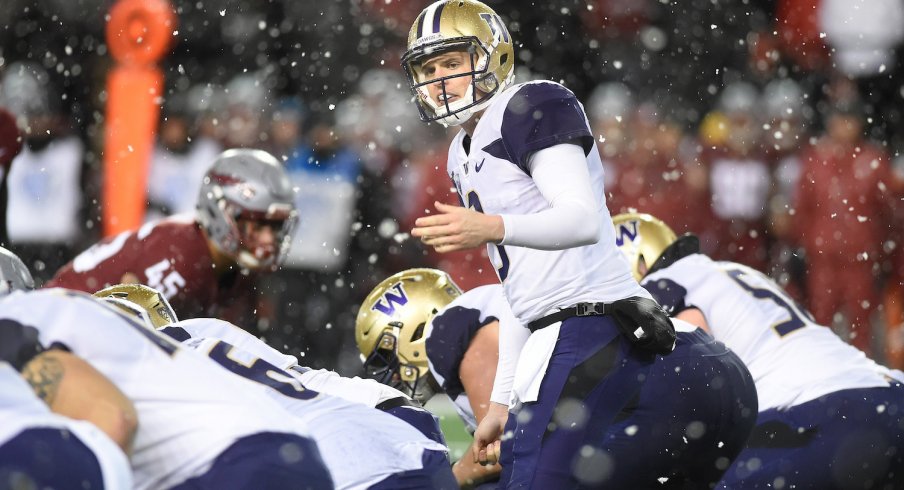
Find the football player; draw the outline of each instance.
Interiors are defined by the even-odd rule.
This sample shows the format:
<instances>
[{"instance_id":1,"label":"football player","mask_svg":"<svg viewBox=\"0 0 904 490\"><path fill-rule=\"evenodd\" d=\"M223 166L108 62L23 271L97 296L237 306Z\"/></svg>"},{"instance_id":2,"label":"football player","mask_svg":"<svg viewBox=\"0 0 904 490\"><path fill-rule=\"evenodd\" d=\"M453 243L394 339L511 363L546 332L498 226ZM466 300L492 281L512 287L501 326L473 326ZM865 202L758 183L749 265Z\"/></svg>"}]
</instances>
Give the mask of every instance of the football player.
<instances>
[{"instance_id":1,"label":"football player","mask_svg":"<svg viewBox=\"0 0 904 490\"><path fill-rule=\"evenodd\" d=\"M170 322L175 316L164 300L149 287L137 285L117 285L95 294L130 302L133 306L143 309L159 331L195 350L204 353L223 367L247 380L257 390L271 397L310 428L312 438L316 441L337 489L389 489L452 488L456 486L447 459L445 445L430 440L414 428L392 416L359 403L315 391L301 381L303 377L293 357L282 354L247 332L225 321L209 318L200 318Z\"/></svg>"},{"instance_id":2,"label":"football player","mask_svg":"<svg viewBox=\"0 0 904 490\"><path fill-rule=\"evenodd\" d=\"M699 252L699 240L693 235L678 237L661 221L645 214L625 214L614 217L617 243L632 264L637 278L671 314L706 329L740 356L754 377L759 399L758 422L745 448L723 478L720 488L730 489L783 488L904 488L904 373L882 367L834 334L829 328L815 323L809 313L762 273L734 262L713 261Z\"/></svg>"},{"instance_id":3,"label":"football player","mask_svg":"<svg viewBox=\"0 0 904 490\"><path fill-rule=\"evenodd\" d=\"M159 290L184 317L209 316L228 318L238 322L250 317L256 304L255 283L258 274L271 271L280 265L287 252L292 230L297 219L292 190L286 173L276 158L262 150L232 149L219 155L206 175L198 195L196 216L177 216L146 224L137 231L127 232L105 239L86 250L58 271L46 287L63 287L92 293L109 285L124 283L142 283Z\"/></svg>"},{"instance_id":4,"label":"football player","mask_svg":"<svg viewBox=\"0 0 904 490\"><path fill-rule=\"evenodd\" d=\"M499 321L496 317L482 314L480 309L462 310L468 321L454 322L447 330L434 315L462 294L459 288L445 272L432 269L410 269L391 276L377 285L362 303L356 320L355 339L361 354L367 376L384 384L398 389L424 405L436 394L443 393L448 395L468 431L473 434L488 410L498 361ZM498 464L481 466L470 458L470 451L452 466L457 480L463 486L495 482L501 469ZM458 309L443 317L457 319ZM495 308L511 315L508 309Z\"/></svg>"},{"instance_id":5,"label":"football player","mask_svg":"<svg viewBox=\"0 0 904 490\"><path fill-rule=\"evenodd\" d=\"M278 351L256 337L228 322L209 319L202 319L197 322L179 322L184 331L186 325L191 325L197 336L220 339L265 361L289 372L305 386L315 391L344 399L386 412L413 426L426 436L442 445L446 445L437 418L400 391L367 379L343 377L334 372L323 369L316 370L299 365L296 357ZM115 302L121 308L130 310L137 306L140 311L137 316L144 316L152 328L159 329L180 341L187 340L180 329L163 329L178 320L172 307L159 292L145 285L133 284L119 284L94 293L96 297Z\"/></svg>"},{"instance_id":6,"label":"football player","mask_svg":"<svg viewBox=\"0 0 904 490\"><path fill-rule=\"evenodd\" d=\"M8 363L0 361L0 488L71 488L123 489L132 488L132 479L128 461L121 448L91 423L75 420L53 413L35 394L19 373Z\"/></svg>"},{"instance_id":7,"label":"football player","mask_svg":"<svg viewBox=\"0 0 904 490\"><path fill-rule=\"evenodd\" d=\"M490 8L475 0L440 0L425 8L412 25L402 63L422 119L463 127L450 145L447 170L464 207L436 203L436 214L419 218L411 234L441 253L486 245L515 317L532 332L521 349L513 386L518 401L507 424L513 436L503 448L513 475L509 485L560 488L577 484L569 469L584 445L599 446L604 442L599 434L548 429L558 403L572 397L581 400L604 428L613 423L651 368L655 353L669 353L674 347L675 331L667 316L631 276L627 263L615 247L611 219L605 204L602 163L584 111L574 94L557 82L541 81L513 84L514 43L502 19ZM506 412L491 409L474 435L481 448L500 436ZM615 447L609 453L623 468L633 464L640 473L645 467L645 456L622 461ZM586 370L581 367L586 362L603 365L606 369ZM635 385L617 391L613 379ZM657 449L643 448L651 458Z\"/></svg>"},{"instance_id":8,"label":"football player","mask_svg":"<svg viewBox=\"0 0 904 490\"><path fill-rule=\"evenodd\" d=\"M26 368L54 353L76 355L109 379L134 405L138 421L131 458L135 489L299 488L328 489L333 487L316 445L308 436L307 426L292 417L276 403L223 372L207 359L148 329L147 325L84 293L55 288L28 292L16 291L0 299L0 336L2 340L2 361ZM50 373L52 366L46 365L43 372ZM42 381L54 381L48 373Z\"/></svg>"},{"instance_id":9,"label":"football player","mask_svg":"<svg viewBox=\"0 0 904 490\"><path fill-rule=\"evenodd\" d=\"M499 398L512 380L496 377L500 342L507 338L499 332L523 330L507 304L500 285L484 286L462 293L445 272L429 269L411 269L391 276L378 285L361 305L356 326L356 340L370 375L412 394L423 403L436 393L446 392L472 433L492 404L507 406L509 400ZM639 393L608 432L604 446L625 445L640 453L651 444L659 449L658 457L647 457L645 473L634 475L618 474L623 471L599 455L571 468L584 486L605 485L604 480L620 481L624 488L640 488L661 478L668 479L672 488L690 487L707 488L715 484L742 446L752 428L757 410L754 383L743 363L734 354L700 330L683 323L675 326L678 333L675 352L658 359ZM452 467L462 485L479 484L499 475L499 466L478 466L467 456ZM579 402L562 406L555 424L594 425L600 421L587 420Z\"/></svg>"},{"instance_id":10,"label":"football player","mask_svg":"<svg viewBox=\"0 0 904 490\"><path fill-rule=\"evenodd\" d=\"M15 342L3 335L10 330L0 329L0 345L3 350L3 358L15 359L16 365L0 361L0 485L4 488L64 488L74 485L82 487L119 489L132 488L132 477L125 451L131 451L136 419L134 407L109 381L80 359L67 352L51 350L33 355L26 350L15 355L8 351ZM0 247L0 296L16 290L30 290L35 285L30 273L20 258Z\"/></svg>"}]
</instances>

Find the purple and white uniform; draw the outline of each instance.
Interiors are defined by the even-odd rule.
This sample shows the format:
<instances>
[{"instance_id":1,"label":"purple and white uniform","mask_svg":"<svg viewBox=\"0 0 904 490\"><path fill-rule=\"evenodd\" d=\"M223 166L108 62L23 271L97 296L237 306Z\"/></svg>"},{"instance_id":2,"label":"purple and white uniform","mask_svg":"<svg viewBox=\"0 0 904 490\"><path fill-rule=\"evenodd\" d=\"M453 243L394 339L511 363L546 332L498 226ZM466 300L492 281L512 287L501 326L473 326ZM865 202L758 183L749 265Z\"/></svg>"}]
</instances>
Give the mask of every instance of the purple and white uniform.
<instances>
[{"instance_id":1,"label":"purple and white uniform","mask_svg":"<svg viewBox=\"0 0 904 490\"><path fill-rule=\"evenodd\" d=\"M289 416L279 404L247 387L245 382L228 375L208 359L150 330L115 307L83 293L56 288L25 292L14 292L0 300L0 326L5 344L4 353L36 352L52 346L65 349L85 360L105 376L134 403L139 421L131 461L135 489L170 489L199 478L212 482L207 488L217 485L216 477L240 467L245 478L262 478L262 486L278 486L288 478L317 489L332 487L315 444L307 437L308 431L304 423ZM294 444L306 455L290 462L263 458L264 448L276 450L286 444ZM225 467L220 457L224 454L237 455ZM255 452L246 451L252 444Z\"/></svg>"},{"instance_id":2,"label":"purple and white uniform","mask_svg":"<svg viewBox=\"0 0 904 490\"><path fill-rule=\"evenodd\" d=\"M268 362L256 354L262 353L275 360L287 358L276 351L246 332L221 320L207 318L187 320L162 327L161 331L178 339L186 346L206 354L225 368L247 379L250 386L270 397L310 428L311 436L317 443L337 489L362 490L379 484L392 488L404 488L405 484L418 482L424 487L446 488L449 477L455 485L446 455L447 448L429 439L413 427L392 416L359 403L317 392L300 382L297 374ZM227 340L207 335L218 334L237 341L242 347L232 344Z\"/></svg>"},{"instance_id":3,"label":"purple and white uniform","mask_svg":"<svg viewBox=\"0 0 904 490\"><path fill-rule=\"evenodd\" d=\"M129 463L121 449L100 430L88 422L72 420L51 412L45 403L38 399L31 388L9 363L0 362L0 481L2 486L12 483L13 474L24 488L64 488L72 486L95 489L132 489L132 477Z\"/></svg>"}]
</instances>

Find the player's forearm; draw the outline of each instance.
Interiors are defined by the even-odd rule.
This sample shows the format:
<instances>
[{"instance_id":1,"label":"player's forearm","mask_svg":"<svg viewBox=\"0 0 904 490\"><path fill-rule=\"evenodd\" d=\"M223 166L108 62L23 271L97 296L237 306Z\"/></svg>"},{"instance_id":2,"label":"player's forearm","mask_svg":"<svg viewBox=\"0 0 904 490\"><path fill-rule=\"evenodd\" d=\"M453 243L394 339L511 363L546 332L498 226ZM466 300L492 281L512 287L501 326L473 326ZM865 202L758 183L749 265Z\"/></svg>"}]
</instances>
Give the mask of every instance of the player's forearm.
<instances>
[{"instance_id":1,"label":"player's forearm","mask_svg":"<svg viewBox=\"0 0 904 490\"><path fill-rule=\"evenodd\" d=\"M85 361L68 352L52 350L38 355L23 368L22 375L31 385L35 392L49 407L53 412L73 419L86 421L95 425L121 447L126 454L130 454L138 422L136 411L131 401L104 376Z\"/></svg>"}]
</instances>

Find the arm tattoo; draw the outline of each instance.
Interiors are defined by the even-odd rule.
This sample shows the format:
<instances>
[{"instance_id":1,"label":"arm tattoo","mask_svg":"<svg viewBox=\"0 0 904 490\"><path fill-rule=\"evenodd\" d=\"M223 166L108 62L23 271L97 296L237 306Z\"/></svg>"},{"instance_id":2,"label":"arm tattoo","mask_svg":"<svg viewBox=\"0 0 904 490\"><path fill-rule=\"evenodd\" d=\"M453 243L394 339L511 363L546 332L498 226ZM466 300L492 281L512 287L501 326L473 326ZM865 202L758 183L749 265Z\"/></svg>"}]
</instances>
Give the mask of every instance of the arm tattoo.
<instances>
[{"instance_id":1,"label":"arm tattoo","mask_svg":"<svg viewBox=\"0 0 904 490\"><path fill-rule=\"evenodd\" d=\"M32 387L37 396L43 400L48 406L52 405L56 396L61 381L64 375L64 371L62 363L53 357L44 355L37 358L31 362L23 369L22 374L25 379Z\"/></svg>"}]
</instances>

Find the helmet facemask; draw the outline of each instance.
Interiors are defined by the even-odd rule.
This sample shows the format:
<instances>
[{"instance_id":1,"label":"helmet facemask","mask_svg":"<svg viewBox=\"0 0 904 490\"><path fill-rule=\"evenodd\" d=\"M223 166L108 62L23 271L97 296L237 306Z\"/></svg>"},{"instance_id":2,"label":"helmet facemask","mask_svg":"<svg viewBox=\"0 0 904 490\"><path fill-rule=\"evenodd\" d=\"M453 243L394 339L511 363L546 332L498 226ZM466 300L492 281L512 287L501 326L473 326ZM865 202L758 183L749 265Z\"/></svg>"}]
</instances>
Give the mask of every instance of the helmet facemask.
<instances>
[{"instance_id":1,"label":"helmet facemask","mask_svg":"<svg viewBox=\"0 0 904 490\"><path fill-rule=\"evenodd\" d=\"M294 193L287 174L280 161L268 153L260 150L244 149L230 149L218 156L204 178L199 194L197 206L197 220L212 246L221 254L227 257L246 270L274 270L280 265L287 254L297 217L294 200ZM260 243L266 225L273 232L271 245L261 247Z\"/></svg>"},{"instance_id":2,"label":"helmet facemask","mask_svg":"<svg viewBox=\"0 0 904 490\"><path fill-rule=\"evenodd\" d=\"M406 52L402 60L402 64L422 120L426 122L438 121L445 126L455 126L466 122L475 113L483 110L497 92L512 81L512 77L506 80L498 80L496 75L488 70L490 58L490 50L481 44L475 36L449 39L443 39L423 44ZM432 58L452 51L464 51L466 62L470 64L470 69L461 73L428 79L423 73L422 66ZM464 77L471 78L467 90L459 99L451 103L446 100L446 81ZM441 82L443 92L441 102L435 101L429 94L428 86Z\"/></svg>"},{"instance_id":3,"label":"helmet facemask","mask_svg":"<svg viewBox=\"0 0 904 490\"><path fill-rule=\"evenodd\" d=\"M398 354L398 337L402 332L403 325L399 322L390 322L391 329L384 330L377 339L376 346L369 356L364 359L365 376L378 382L396 389L423 404L427 402L436 392L429 381L429 370L423 370L414 363L409 363Z\"/></svg>"},{"instance_id":4,"label":"helmet facemask","mask_svg":"<svg viewBox=\"0 0 904 490\"><path fill-rule=\"evenodd\" d=\"M275 203L271 204L267 212L257 212L244 209L226 201L224 212L233 230L236 241L235 250L235 262L244 269L259 270L264 269L273 270L282 263L288 251L292 234L297 221L297 214L289 205ZM259 239L256 235L262 232L263 227L269 227L273 235L273 242L261 244Z\"/></svg>"}]
</instances>

